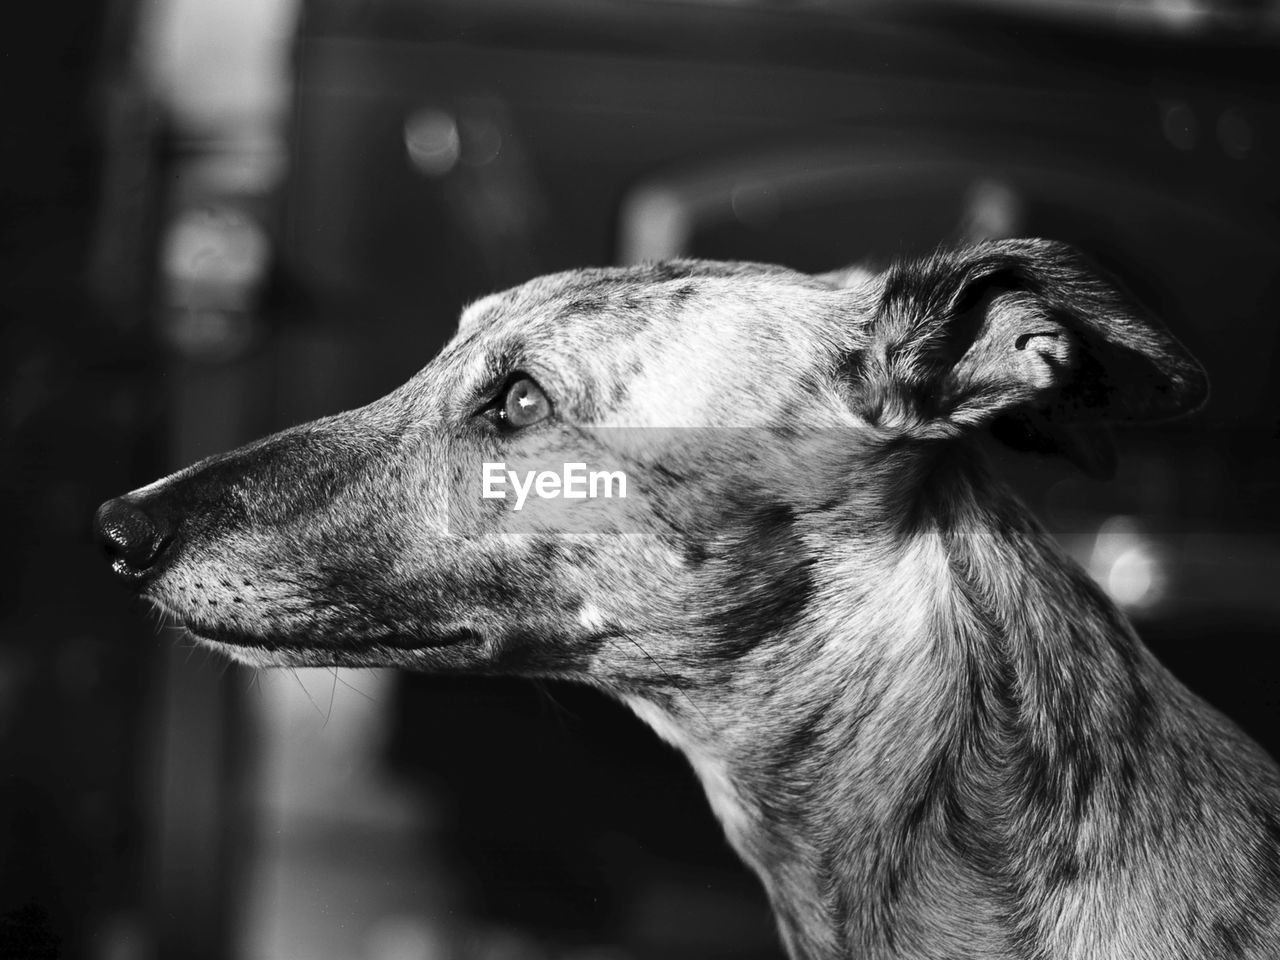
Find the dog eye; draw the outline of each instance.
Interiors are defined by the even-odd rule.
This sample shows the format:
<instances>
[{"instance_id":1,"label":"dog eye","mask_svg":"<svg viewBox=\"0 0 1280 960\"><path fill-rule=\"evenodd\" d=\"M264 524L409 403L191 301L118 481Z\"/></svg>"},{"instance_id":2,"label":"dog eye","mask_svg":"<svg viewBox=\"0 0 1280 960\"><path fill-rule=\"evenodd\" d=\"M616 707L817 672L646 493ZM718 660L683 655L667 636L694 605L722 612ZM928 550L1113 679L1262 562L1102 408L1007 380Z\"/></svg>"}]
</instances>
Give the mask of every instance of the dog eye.
<instances>
[{"instance_id":1,"label":"dog eye","mask_svg":"<svg viewBox=\"0 0 1280 960\"><path fill-rule=\"evenodd\" d=\"M498 420L505 426L511 429L517 429L529 426L546 419L552 412L551 403L542 389L535 381L526 376L517 376L511 382L501 397L501 404L497 409Z\"/></svg>"}]
</instances>

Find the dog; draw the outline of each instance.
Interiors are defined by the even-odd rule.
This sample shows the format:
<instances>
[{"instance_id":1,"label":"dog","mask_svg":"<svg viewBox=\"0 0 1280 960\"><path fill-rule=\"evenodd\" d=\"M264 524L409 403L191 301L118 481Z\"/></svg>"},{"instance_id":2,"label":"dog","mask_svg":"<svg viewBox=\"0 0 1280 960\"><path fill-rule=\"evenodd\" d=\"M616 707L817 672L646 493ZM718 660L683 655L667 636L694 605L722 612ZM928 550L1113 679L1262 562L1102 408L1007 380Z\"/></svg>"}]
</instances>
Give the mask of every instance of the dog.
<instances>
[{"instance_id":1,"label":"dog","mask_svg":"<svg viewBox=\"0 0 1280 960\"><path fill-rule=\"evenodd\" d=\"M771 265L690 261L559 273L480 300L464 311L457 335L422 372L383 399L214 457L101 506L95 524L116 575L201 641L246 664L367 666L578 679L618 697L689 759L732 845L763 881L792 958L1067 960L1280 957L1280 770L1242 731L1180 684L1145 648L1123 615L989 471L983 433L1025 449L1063 454L1095 474L1109 470L1106 423L1170 418L1196 410L1208 396L1205 372L1165 328L1072 248L1043 240L1006 240L947 250L887 267L811 276ZM511 464L608 464L631 488L591 499L582 473L549 479ZM517 511L510 489L537 490Z\"/></svg>"}]
</instances>

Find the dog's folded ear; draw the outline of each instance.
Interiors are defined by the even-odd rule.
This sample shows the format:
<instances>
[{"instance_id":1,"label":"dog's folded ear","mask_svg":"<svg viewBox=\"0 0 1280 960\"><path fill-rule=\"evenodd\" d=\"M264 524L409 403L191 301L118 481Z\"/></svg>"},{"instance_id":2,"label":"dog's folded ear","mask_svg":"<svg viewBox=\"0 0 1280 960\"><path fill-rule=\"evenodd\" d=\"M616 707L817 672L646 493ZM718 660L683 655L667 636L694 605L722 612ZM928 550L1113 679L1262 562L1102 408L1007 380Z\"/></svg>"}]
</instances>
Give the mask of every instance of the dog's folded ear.
<instances>
[{"instance_id":1,"label":"dog's folded ear","mask_svg":"<svg viewBox=\"0 0 1280 960\"><path fill-rule=\"evenodd\" d=\"M1163 326L1069 246L1039 239L991 242L896 265L884 274L882 294L861 359L858 392L869 418L889 418L935 431L990 424L997 436L1016 447L1065 454L1092 475L1107 475L1115 468L1105 422L1165 419L1196 410L1208 396L1205 371Z\"/></svg>"}]
</instances>

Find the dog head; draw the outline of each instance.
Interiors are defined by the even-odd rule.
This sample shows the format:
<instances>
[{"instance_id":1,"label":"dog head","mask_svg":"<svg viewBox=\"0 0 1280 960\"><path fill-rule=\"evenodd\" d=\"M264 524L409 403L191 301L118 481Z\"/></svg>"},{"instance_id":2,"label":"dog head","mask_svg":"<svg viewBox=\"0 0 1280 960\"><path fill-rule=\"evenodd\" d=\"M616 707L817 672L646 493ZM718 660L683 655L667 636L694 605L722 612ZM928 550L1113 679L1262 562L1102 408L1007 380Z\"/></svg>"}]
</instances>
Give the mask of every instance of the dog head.
<instances>
[{"instance_id":1,"label":"dog head","mask_svg":"<svg viewBox=\"0 0 1280 960\"><path fill-rule=\"evenodd\" d=\"M894 467L915 450L961 443L974 428L1011 421L1047 445L1105 420L1175 415L1202 402L1204 375L1176 342L1067 249L1037 240L983 245L891 268L813 277L776 267L691 261L553 275L480 301L465 311L457 335L424 370L395 392L363 408L307 424L200 463L101 506L96 524L116 574L195 635L249 663L374 665L580 677L626 689L692 683L762 650L803 623L838 572L832 542L887 536L860 512L886 484L906 497L916 479ZM592 470L613 484L611 495L590 496ZM568 496L577 466L583 497Z\"/></svg>"}]
</instances>

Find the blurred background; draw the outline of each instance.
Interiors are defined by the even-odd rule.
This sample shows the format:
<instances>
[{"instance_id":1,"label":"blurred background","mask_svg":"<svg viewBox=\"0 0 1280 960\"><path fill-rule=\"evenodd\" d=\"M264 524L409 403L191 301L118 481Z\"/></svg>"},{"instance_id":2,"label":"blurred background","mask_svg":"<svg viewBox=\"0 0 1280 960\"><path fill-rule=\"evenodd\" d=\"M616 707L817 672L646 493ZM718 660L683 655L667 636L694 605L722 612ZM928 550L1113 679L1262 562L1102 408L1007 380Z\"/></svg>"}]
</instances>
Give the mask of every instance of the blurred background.
<instances>
[{"instance_id":1,"label":"blurred background","mask_svg":"<svg viewBox=\"0 0 1280 960\"><path fill-rule=\"evenodd\" d=\"M814 270L926 251L941 241L1034 234L1073 242L1121 275L1207 365L1216 391L1209 409L1184 423L1120 434L1121 469L1110 484L1087 480L1057 462L1010 456L1004 468L1063 542L1134 617L1159 657L1271 749L1280 751L1280 685L1273 655L1280 625L1280 360L1280 4L1266 0L1055 0L955 3L493 0L108 0L27 5L0 61L4 147L0 155L0 527L9 542L0 583L0 957L222 960L628 960L780 957L762 893L728 850L684 762L621 710L582 689L346 671L244 672L157 628L111 579L87 532L98 502L266 431L372 400L410 376L447 340L464 302L546 271L685 254L766 260Z\"/></svg>"}]
</instances>

